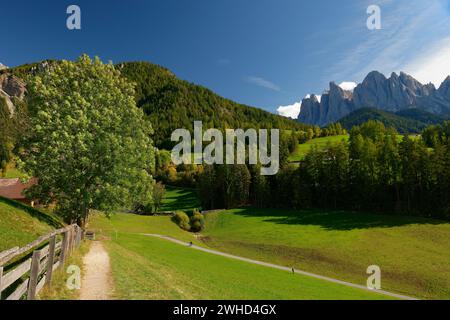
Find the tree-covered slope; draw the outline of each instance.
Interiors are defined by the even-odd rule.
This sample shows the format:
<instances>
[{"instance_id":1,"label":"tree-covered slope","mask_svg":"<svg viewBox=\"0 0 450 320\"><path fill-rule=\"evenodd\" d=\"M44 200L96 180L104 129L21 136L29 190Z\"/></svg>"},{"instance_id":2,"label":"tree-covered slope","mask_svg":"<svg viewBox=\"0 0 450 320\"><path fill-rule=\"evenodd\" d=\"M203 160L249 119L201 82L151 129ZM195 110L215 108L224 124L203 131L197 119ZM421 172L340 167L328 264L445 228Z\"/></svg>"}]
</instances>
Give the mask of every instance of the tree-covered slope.
<instances>
[{"instance_id":1,"label":"tree-covered slope","mask_svg":"<svg viewBox=\"0 0 450 320\"><path fill-rule=\"evenodd\" d=\"M427 125L437 124L441 123L448 118L448 117L436 115L420 109L416 108L409 108L411 109L407 109L399 111L395 113L398 117L399 116L414 120L419 121Z\"/></svg>"},{"instance_id":2,"label":"tree-covered slope","mask_svg":"<svg viewBox=\"0 0 450 320\"><path fill-rule=\"evenodd\" d=\"M231 128L235 129L240 128L270 129L272 128L292 130L304 130L311 127L287 118L256 108L237 103L218 95L206 88L180 79L166 68L147 62L124 62L116 65L121 72L123 76L136 84L136 104L143 109L150 119L154 130L154 140L157 147L164 148L171 148L170 136L173 130L180 128L192 129L194 121L202 121L204 128ZM33 75L53 67L59 61L46 60L41 62L28 64L5 70L0 72L12 74L27 81Z\"/></svg>"},{"instance_id":3,"label":"tree-covered slope","mask_svg":"<svg viewBox=\"0 0 450 320\"><path fill-rule=\"evenodd\" d=\"M360 125L370 120L377 120L383 123L387 127L394 127L400 133L419 133L426 127L431 124L443 123L444 119L442 117L428 113L428 112L416 109L410 109L401 111L397 113L393 113L373 108L361 108L340 119L339 122L345 129L350 130L353 126Z\"/></svg>"},{"instance_id":4,"label":"tree-covered slope","mask_svg":"<svg viewBox=\"0 0 450 320\"><path fill-rule=\"evenodd\" d=\"M269 129L273 128L295 130L299 130L309 127L292 120L276 115L260 109L240 104L219 96L207 88L181 80L168 70L162 67L145 62L130 62L117 65L123 75L136 83L136 99L138 106L142 108L149 117L155 130L154 137L157 147L170 147L170 137L173 130L179 128L192 129L194 120L202 121L204 128L231 128L235 129L240 128L265 128Z\"/></svg>"}]
</instances>

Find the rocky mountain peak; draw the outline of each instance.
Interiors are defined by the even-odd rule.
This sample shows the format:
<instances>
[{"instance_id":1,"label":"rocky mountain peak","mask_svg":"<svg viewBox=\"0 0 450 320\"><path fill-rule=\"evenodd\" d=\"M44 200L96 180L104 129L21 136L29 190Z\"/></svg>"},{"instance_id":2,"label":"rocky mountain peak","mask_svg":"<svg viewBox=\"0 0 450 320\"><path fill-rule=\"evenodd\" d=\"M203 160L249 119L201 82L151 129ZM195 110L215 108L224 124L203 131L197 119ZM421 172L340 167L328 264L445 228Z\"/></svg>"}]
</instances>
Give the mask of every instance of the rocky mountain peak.
<instances>
[{"instance_id":1,"label":"rocky mountain peak","mask_svg":"<svg viewBox=\"0 0 450 320\"><path fill-rule=\"evenodd\" d=\"M316 102L318 103L320 102L318 96L314 94L312 94L308 95L305 99L308 99L312 101L312 102Z\"/></svg>"},{"instance_id":2,"label":"rocky mountain peak","mask_svg":"<svg viewBox=\"0 0 450 320\"><path fill-rule=\"evenodd\" d=\"M439 88L438 90L439 92L442 96L443 97L450 101L450 76L448 76L442 83Z\"/></svg>"},{"instance_id":3,"label":"rocky mountain peak","mask_svg":"<svg viewBox=\"0 0 450 320\"><path fill-rule=\"evenodd\" d=\"M377 71L372 71L365 78L362 83L358 84L353 92L344 90L334 82L330 82L330 89L322 97L320 103L305 99L298 120L301 122L323 126L337 121L351 112L357 109L364 108L375 108L393 112L414 107L433 113L438 114L450 112L450 76L443 82L438 91L432 83L424 85L411 76L403 72L398 73L393 72L388 79L381 73Z\"/></svg>"},{"instance_id":4,"label":"rocky mountain peak","mask_svg":"<svg viewBox=\"0 0 450 320\"><path fill-rule=\"evenodd\" d=\"M369 84L375 82L382 82L386 81L386 77L381 73L377 71L371 71L365 78L362 83L363 85L365 84Z\"/></svg>"}]
</instances>

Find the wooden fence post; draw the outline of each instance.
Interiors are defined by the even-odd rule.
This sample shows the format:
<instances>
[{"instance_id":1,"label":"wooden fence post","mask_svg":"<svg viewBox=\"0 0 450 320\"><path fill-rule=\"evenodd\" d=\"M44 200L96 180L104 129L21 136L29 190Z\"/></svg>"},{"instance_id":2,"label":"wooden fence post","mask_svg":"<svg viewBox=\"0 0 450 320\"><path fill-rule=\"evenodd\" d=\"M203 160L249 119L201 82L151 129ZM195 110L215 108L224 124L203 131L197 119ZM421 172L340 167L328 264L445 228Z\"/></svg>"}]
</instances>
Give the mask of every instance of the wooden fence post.
<instances>
[{"instance_id":1,"label":"wooden fence post","mask_svg":"<svg viewBox=\"0 0 450 320\"><path fill-rule=\"evenodd\" d=\"M80 229L78 228L76 229L75 242L75 247L78 247L80 242L79 237L80 239Z\"/></svg>"},{"instance_id":2,"label":"wooden fence post","mask_svg":"<svg viewBox=\"0 0 450 320\"><path fill-rule=\"evenodd\" d=\"M71 243L70 249L71 247L70 253L72 253L74 249L74 243L75 235L75 231L76 231L74 226L72 226L71 229L71 238L70 245Z\"/></svg>"},{"instance_id":3,"label":"wooden fence post","mask_svg":"<svg viewBox=\"0 0 450 320\"><path fill-rule=\"evenodd\" d=\"M76 242L77 228L76 226L73 226L72 241L72 250L73 252L76 246Z\"/></svg>"},{"instance_id":4,"label":"wooden fence post","mask_svg":"<svg viewBox=\"0 0 450 320\"><path fill-rule=\"evenodd\" d=\"M56 240L56 236L54 236L50 239L49 246L49 250L47 263L46 280L46 284L50 286L51 284L52 275L54 262L55 252Z\"/></svg>"},{"instance_id":5,"label":"wooden fence post","mask_svg":"<svg viewBox=\"0 0 450 320\"><path fill-rule=\"evenodd\" d=\"M63 233L63 238L61 244L61 250L59 258L60 263L60 267L63 267L66 259L68 243L68 231L67 231Z\"/></svg>"},{"instance_id":6,"label":"wooden fence post","mask_svg":"<svg viewBox=\"0 0 450 320\"><path fill-rule=\"evenodd\" d=\"M33 252L29 282L28 287L27 300L35 300L36 292L36 287L38 283L39 271L41 254L41 250L37 250Z\"/></svg>"},{"instance_id":7,"label":"wooden fence post","mask_svg":"<svg viewBox=\"0 0 450 320\"><path fill-rule=\"evenodd\" d=\"M3 271L3 267L0 266L0 299L1 301L2 289L2 283Z\"/></svg>"},{"instance_id":8,"label":"wooden fence post","mask_svg":"<svg viewBox=\"0 0 450 320\"><path fill-rule=\"evenodd\" d=\"M78 241L77 246L81 246L80 245L83 239L83 230L80 226L78 229Z\"/></svg>"},{"instance_id":9,"label":"wooden fence post","mask_svg":"<svg viewBox=\"0 0 450 320\"><path fill-rule=\"evenodd\" d=\"M71 246L72 234L72 230L70 227L67 233L68 238L67 243L67 257L70 256L71 252Z\"/></svg>"}]
</instances>

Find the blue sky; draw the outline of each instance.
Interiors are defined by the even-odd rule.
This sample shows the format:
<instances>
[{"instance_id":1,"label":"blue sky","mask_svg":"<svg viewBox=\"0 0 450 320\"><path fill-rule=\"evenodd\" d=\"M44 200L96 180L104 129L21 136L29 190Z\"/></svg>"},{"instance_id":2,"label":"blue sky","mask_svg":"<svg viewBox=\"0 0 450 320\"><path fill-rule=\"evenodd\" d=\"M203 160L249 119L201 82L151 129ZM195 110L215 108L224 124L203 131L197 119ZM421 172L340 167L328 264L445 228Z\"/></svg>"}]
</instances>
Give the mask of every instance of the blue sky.
<instances>
[{"instance_id":1,"label":"blue sky","mask_svg":"<svg viewBox=\"0 0 450 320\"><path fill-rule=\"evenodd\" d=\"M30 1L2 1L0 25L0 62L11 67L48 58L59 59L73 59L85 52L114 62L144 60L165 66L182 78L207 87L228 98L275 112L279 106L290 106L310 93L322 93L329 81L344 82L360 82L369 71L378 70L388 75L394 71L406 71L424 82L434 82L437 86L450 71L450 0L342 0L338 1L320 0L311 1L289 0L131 0L127 1L117 0L46 0ZM66 8L72 4L80 5L82 15L82 31L69 31L66 27ZM370 30L366 27L367 7L373 3L381 8L382 30Z\"/></svg>"}]
</instances>

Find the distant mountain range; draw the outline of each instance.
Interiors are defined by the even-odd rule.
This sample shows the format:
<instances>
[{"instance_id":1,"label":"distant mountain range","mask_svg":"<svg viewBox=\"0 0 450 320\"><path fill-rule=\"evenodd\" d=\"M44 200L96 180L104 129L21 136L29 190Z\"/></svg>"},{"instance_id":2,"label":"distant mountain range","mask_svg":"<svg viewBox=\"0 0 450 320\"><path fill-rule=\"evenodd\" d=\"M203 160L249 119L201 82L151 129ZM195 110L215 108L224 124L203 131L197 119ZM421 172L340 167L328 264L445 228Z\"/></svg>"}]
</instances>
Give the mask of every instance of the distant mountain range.
<instances>
[{"instance_id":1,"label":"distant mountain range","mask_svg":"<svg viewBox=\"0 0 450 320\"><path fill-rule=\"evenodd\" d=\"M370 120L376 120L382 122L387 127L391 127L396 128L399 133L419 133L429 125L438 124L448 119L448 118L430 113L416 108L402 110L395 113L373 108L362 108L352 112L338 121L345 129L350 130L353 126L362 124Z\"/></svg>"},{"instance_id":2,"label":"distant mountain range","mask_svg":"<svg viewBox=\"0 0 450 320\"><path fill-rule=\"evenodd\" d=\"M450 77L449 75L437 90L433 84L423 85L411 76L402 72L399 75L392 73L389 79L376 70L367 75L363 82L359 84L352 90L345 90L332 81L329 90L322 94L320 100L315 94L309 95L303 99L298 121L303 123L324 126L337 121L355 111L364 108L373 108L394 113L405 110L411 109L415 109L446 118L450 113Z\"/></svg>"}]
</instances>

